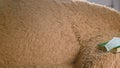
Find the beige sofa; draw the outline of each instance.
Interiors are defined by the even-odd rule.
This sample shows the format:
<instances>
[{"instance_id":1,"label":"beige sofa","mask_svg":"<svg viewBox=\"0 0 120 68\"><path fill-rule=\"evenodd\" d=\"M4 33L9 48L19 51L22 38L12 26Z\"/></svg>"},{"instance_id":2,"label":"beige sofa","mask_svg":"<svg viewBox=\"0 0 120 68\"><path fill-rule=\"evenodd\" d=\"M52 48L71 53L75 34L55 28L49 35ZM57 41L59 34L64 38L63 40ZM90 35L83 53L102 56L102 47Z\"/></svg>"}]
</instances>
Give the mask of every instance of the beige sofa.
<instances>
[{"instance_id":1,"label":"beige sofa","mask_svg":"<svg viewBox=\"0 0 120 68\"><path fill-rule=\"evenodd\" d=\"M120 66L120 54L114 54L106 52L101 51L96 48L97 44L101 43L102 42L110 40L114 37L116 36L120 36L120 13L116 11L113 9L108 8L104 6L97 5L90 3L81 1L73 0L75 1L67 0L0 0L0 68L119 68Z\"/></svg>"}]
</instances>

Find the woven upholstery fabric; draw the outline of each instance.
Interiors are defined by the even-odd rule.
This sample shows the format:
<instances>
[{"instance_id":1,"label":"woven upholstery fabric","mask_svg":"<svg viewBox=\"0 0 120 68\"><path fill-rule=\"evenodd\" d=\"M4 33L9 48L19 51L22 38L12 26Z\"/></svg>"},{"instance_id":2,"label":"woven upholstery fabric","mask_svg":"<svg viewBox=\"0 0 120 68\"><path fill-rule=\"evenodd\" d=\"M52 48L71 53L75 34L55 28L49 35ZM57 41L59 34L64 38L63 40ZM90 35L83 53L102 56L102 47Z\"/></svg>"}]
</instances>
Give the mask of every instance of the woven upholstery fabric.
<instances>
[{"instance_id":1,"label":"woven upholstery fabric","mask_svg":"<svg viewBox=\"0 0 120 68\"><path fill-rule=\"evenodd\" d=\"M98 5L92 3L76 0L0 0L0 68L119 68L120 66L120 55L118 54L107 53L99 50L95 47L100 43L111 39L116 36L120 36L120 13L113 9L104 6Z\"/></svg>"}]
</instances>

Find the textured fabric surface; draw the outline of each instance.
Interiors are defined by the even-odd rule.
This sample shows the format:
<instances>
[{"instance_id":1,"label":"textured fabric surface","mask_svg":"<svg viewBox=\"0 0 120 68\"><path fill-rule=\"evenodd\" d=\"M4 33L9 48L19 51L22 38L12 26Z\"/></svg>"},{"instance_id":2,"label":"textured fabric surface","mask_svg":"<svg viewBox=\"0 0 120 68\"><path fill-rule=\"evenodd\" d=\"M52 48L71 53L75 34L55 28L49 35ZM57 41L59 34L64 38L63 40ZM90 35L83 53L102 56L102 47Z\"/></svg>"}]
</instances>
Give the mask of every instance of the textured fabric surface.
<instances>
[{"instance_id":1,"label":"textured fabric surface","mask_svg":"<svg viewBox=\"0 0 120 68\"><path fill-rule=\"evenodd\" d=\"M0 0L0 67L3 68L56 68L72 68L70 67L77 68L118 68L120 65L120 56L119 54L115 54L103 52L98 50L96 47L97 44L109 40L115 36L120 36L120 13L116 12L116 11L106 7L100 6L85 2L74 0L73 1L69 0Z\"/></svg>"}]
</instances>

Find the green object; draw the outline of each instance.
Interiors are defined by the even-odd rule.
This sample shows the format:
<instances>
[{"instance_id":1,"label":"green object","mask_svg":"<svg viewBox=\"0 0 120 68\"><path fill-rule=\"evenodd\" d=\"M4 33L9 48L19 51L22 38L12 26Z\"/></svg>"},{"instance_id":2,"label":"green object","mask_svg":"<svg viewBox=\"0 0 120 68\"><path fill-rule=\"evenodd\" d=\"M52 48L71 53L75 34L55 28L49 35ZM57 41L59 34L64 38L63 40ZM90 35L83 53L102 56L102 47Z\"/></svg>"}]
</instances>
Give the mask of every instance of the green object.
<instances>
[{"instance_id":1,"label":"green object","mask_svg":"<svg viewBox=\"0 0 120 68\"><path fill-rule=\"evenodd\" d=\"M103 51L107 51L107 48L106 50L105 45L109 42L106 42L98 44L99 49ZM110 51L110 52L115 53L120 53L120 46L116 47L111 50Z\"/></svg>"},{"instance_id":2,"label":"green object","mask_svg":"<svg viewBox=\"0 0 120 68\"><path fill-rule=\"evenodd\" d=\"M106 51L111 51L113 49L118 49L120 46L120 37L112 37L114 38L110 40L105 46L105 48L108 50Z\"/></svg>"},{"instance_id":3,"label":"green object","mask_svg":"<svg viewBox=\"0 0 120 68\"><path fill-rule=\"evenodd\" d=\"M104 46L109 42L106 42L98 44L98 46L102 47L106 47ZM114 48L120 48L120 46L116 47Z\"/></svg>"},{"instance_id":4,"label":"green object","mask_svg":"<svg viewBox=\"0 0 120 68\"><path fill-rule=\"evenodd\" d=\"M104 51L106 51L105 45L109 42L105 42L103 43L98 44L98 49Z\"/></svg>"},{"instance_id":5,"label":"green object","mask_svg":"<svg viewBox=\"0 0 120 68\"><path fill-rule=\"evenodd\" d=\"M115 48L120 48L120 46L119 46Z\"/></svg>"},{"instance_id":6,"label":"green object","mask_svg":"<svg viewBox=\"0 0 120 68\"><path fill-rule=\"evenodd\" d=\"M108 42L105 42L98 44L98 48L101 50L104 50L107 51L105 50L116 53L120 53L120 37L114 37L113 39Z\"/></svg>"}]
</instances>

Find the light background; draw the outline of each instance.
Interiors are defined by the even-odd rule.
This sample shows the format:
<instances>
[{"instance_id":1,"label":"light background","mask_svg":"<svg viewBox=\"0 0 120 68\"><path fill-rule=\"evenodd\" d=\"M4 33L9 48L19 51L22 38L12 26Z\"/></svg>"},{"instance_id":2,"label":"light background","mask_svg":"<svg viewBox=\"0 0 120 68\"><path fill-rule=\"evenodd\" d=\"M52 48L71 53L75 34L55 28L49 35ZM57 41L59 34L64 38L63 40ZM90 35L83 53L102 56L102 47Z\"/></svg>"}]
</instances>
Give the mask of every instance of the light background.
<instances>
[{"instance_id":1,"label":"light background","mask_svg":"<svg viewBox=\"0 0 120 68\"><path fill-rule=\"evenodd\" d=\"M88 1L100 4L108 6L114 8L119 11L120 11L120 0L86 0Z\"/></svg>"}]
</instances>

